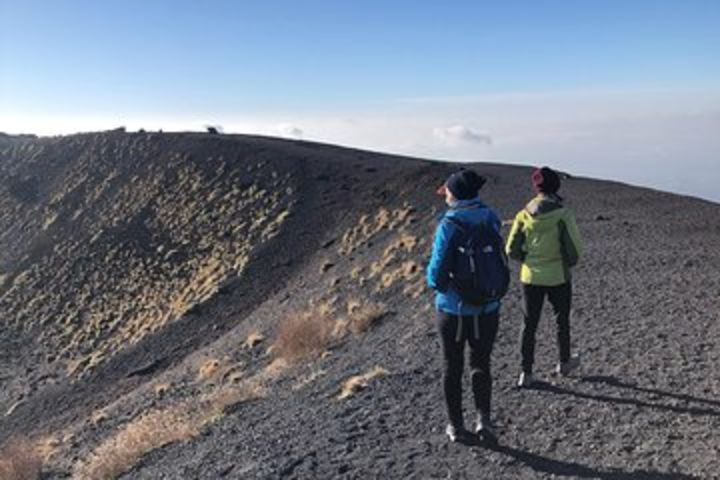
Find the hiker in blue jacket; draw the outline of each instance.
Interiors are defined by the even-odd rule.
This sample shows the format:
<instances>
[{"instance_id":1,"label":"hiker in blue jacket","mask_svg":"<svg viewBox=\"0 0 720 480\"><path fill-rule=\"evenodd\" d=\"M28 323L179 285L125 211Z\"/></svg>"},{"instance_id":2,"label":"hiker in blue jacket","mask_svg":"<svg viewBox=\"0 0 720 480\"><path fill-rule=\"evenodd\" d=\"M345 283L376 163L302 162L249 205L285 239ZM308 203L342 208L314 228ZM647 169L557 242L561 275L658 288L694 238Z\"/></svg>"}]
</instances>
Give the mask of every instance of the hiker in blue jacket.
<instances>
[{"instance_id":1,"label":"hiker in blue jacket","mask_svg":"<svg viewBox=\"0 0 720 480\"><path fill-rule=\"evenodd\" d=\"M477 416L474 430L479 437L491 441L497 440L491 420L491 406L492 380L490 368L490 358L498 328L500 301L496 299L481 305L470 305L463 301L453 285L452 272L456 254L458 236L462 234L458 225L477 226L483 224L499 235L501 223L497 215L479 199L478 192L487 180L470 170L462 170L451 175L436 193L443 195L449 208L442 217L435 233L432 256L427 269L427 281L429 286L436 291L435 304L438 314L438 325L444 359L443 386L449 419L446 433L452 442L469 437L469 433L464 426L462 407L462 380L465 342L470 346L470 375Z\"/></svg>"}]
</instances>

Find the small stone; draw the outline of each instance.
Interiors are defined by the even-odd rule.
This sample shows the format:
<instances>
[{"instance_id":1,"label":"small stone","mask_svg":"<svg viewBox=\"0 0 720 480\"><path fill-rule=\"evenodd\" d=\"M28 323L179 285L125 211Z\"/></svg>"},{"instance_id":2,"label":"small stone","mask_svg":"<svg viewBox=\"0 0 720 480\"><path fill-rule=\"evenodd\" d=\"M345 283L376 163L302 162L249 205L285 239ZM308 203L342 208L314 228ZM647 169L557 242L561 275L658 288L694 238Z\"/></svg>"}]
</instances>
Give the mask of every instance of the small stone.
<instances>
[{"instance_id":1,"label":"small stone","mask_svg":"<svg viewBox=\"0 0 720 480\"><path fill-rule=\"evenodd\" d=\"M230 473L234 468L235 466L232 464L230 464L218 470L217 475L220 477L224 477Z\"/></svg>"}]
</instances>

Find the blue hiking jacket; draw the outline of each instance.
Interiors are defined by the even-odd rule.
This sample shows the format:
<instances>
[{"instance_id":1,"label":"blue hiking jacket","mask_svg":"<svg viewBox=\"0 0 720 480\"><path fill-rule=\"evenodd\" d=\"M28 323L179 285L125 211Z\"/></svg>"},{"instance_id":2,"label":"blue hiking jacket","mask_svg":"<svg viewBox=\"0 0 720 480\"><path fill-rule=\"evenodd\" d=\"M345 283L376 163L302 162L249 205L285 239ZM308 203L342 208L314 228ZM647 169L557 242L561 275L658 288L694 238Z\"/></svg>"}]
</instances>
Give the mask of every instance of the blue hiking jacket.
<instances>
[{"instance_id":1,"label":"blue hiking jacket","mask_svg":"<svg viewBox=\"0 0 720 480\"><path fill-rule=\"evenodd\" d=\"M436 291L435 304L438 311L456 315L467 315L471 316L489 314L498 312L500 307L500 301L493 301L481 306L467 305L461 302L459 295L450 285L449 271L452 266L454 255L452 248L452 237L459 232L458 228L445 218L455 218L461 222L474 225L486 223L499 232L502 224L495 212L481 202L479 198L469 200L461 200L454 202L442 216L435 233L431 257L426 274L427 282L430 287Z\"/></svg>"}]
</instances>

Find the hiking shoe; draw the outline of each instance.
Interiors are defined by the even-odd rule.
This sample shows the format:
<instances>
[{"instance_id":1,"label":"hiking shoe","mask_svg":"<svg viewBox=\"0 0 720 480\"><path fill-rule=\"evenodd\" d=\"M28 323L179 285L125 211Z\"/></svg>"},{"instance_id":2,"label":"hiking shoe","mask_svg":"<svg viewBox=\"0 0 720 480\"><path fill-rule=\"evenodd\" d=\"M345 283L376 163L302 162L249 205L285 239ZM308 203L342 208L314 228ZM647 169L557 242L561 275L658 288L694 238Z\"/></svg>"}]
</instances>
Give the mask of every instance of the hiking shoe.
<instances>
[{"instance_id":1,"label":"hiking shoe","mask_svg":"<svg viewBox=\"0 0 720 480\"><path fill-rule=\"evenodd\" d=\"M498 442L497 435L490 419L481 415L478 415L475 430L475 432L481 441L482 440L491 444L497 444Z\"/></svg>"},{"instance_id":2,"label":"hiking shoe","mask_svg":"<svg viewBox=\"0 0 720 480\"><path fill-rule=\"evenodd\" d=\"M466 430L461 426L459 427L452 424L448 424L446 428L445 432L451 442L456 442L462 439L466 436Z\"/></svg>"},{"instance_id":3,"label":"hiking shoe","mask_svg":"<svg viewBox=\"0 0 720 480\"><path fill-rule=\"evenodd\" d=\"M567 376L574 370L580 366L580 356L576 354L572 356L567 362L561 362L556 365L555 372L559 375L563 376Z\"/></svg>"},{"instance_id":4,"label":"hiking shoe","mask_svg":"<svg viewBox=\"0 0 720 480\"><path fill-rule=\"evenodd\" d=\"M518 388L527 388L531 387L534 383L534 379L532 374L530 373L522 372L519 377L517 384Z\"/></svg>"}]
</instances>

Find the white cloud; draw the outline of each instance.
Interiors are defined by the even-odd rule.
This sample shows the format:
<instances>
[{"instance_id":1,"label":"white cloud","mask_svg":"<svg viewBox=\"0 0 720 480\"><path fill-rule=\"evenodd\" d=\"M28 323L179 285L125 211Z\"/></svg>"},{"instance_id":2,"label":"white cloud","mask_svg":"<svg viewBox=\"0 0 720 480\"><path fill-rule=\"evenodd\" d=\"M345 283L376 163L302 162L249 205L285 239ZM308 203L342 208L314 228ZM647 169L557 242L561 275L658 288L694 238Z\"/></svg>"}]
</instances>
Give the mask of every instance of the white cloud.
<instances>
[{"instance_id":1,"label":"white cloud","mask_svg":"<svg viewBox=\"0 0 720 480\"><path fill-rule=\"evenodd\" d=\"M202 130L202 119L212 118L230 133L249 133L307 139L341 145L433 159L460 161L486 161L531 165L544 164L579 175L613 179L673 191L694 194L720 201L716 185L720 184L720 171L717 154L720 150L720 91L672 92L575 92L544 94L527 94L389 102L352 108L307 112L284 112L249 115L217 114L202 111L187 115L143 117L128 115L98 118L82 117L63 114L32 115L5 111L0 112L0 131L50 134L109 129L125 124L129 129Z\"/></svg>"},{"instance_id":2,"label":"white cloud","mask_svg":"<svg viewBox=\"0 0 720 480\"><path fill-rule=\"evenodd\" d=\"M463 125L454 125L446 127L437 127L433 129L433 136L445 144L454 145L461 143L476 143L489 145L492 144L492 139L489 135L482 133Z\"/></svg>"},{"instance_id":3,"label":"white cloud","mask_svg":"<svg viewBox=\"0 0 720 480\"><path fill-rule=\"evenodd\" d=\"M282 137L289 138L298 139L302 139L304 136L304 131L298 127L292 124L287 123L283 123L274 127L273 132L274 133Z\"/></svg>"}]
</instances>

